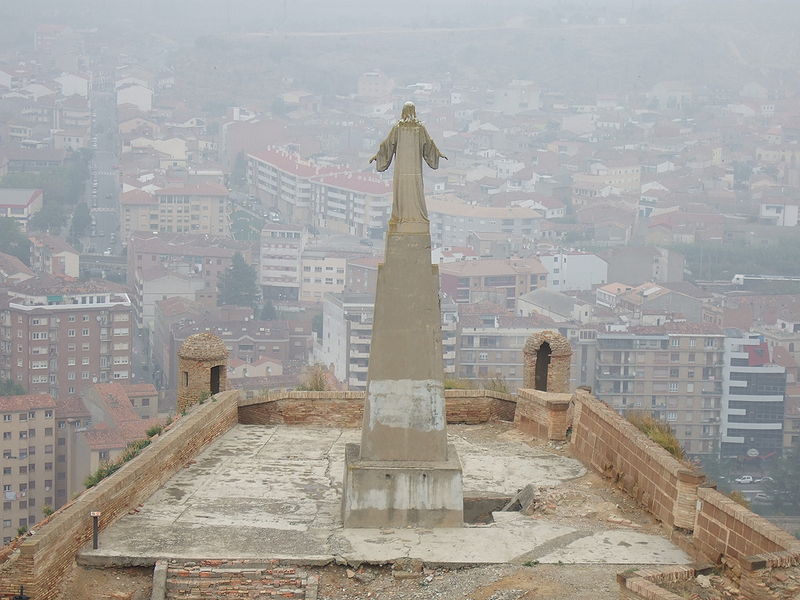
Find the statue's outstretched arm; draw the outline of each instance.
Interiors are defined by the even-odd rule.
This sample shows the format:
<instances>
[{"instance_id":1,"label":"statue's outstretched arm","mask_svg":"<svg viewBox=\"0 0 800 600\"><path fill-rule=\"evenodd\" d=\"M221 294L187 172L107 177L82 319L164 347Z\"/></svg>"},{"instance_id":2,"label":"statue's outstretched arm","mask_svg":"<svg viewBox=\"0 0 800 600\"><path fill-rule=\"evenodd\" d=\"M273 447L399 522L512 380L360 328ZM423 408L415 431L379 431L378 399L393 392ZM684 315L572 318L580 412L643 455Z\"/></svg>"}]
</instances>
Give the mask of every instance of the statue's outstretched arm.
<instances>
[{"instance_id":1,"label":"statue's outstretched arm","mask_svg":"<svg viewBox=\"0 0 800 600\"><path fill-rule=\"evenodd\" d=\"M383 141L375 155L370 159L369 163L376 162L377 171L382 172L387 170L391 164L394 155L396 150L397 136L396 126L395 125Z\"/></svg>"},{"instance_id":2,"label":"statue's outstretched arm","mask_svg":"<svg viewBox=\"0 0 800 600\"><path fill-rule=\"evenodd\" d=\"M435 143L425 129L424 132L424 141L422 151L423 158L430 168L434 169L438 169L439 158L443 158L447 161L447 158L438 148Z\"/></svg>"}]
</instances>

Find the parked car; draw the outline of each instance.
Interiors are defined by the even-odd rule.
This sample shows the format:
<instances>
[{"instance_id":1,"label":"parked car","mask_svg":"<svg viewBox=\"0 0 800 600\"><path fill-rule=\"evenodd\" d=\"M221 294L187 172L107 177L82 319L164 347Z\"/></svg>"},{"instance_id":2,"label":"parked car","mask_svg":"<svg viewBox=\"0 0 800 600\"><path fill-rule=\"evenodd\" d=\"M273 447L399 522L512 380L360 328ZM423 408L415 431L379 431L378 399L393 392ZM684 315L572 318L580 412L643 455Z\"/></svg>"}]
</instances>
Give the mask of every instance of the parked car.
<instances>
[{"instance_id":1,"label":"parked car","mask_svg":"<svg viewBox=\"0 0 800 600\"><path fill-rule=\"evenodd\" d=\"M769 502L771 499L769 495L765 493L760 493L755 494L752 499L753 502Z\"/></svg>"},{"instance_id":2,"label":"parked car","mask_svg":"<svg viewBox=\"0 0 800 600\"><path fill-rule=\"evenodd\" d=\"M754 483L771 482L769 483L774 482L773 478L769 476L763 476L765 477L758 478L754 480Z\"/></svg>"},{"instance_id":3,"label":"parked car","mask_svg":"<svg viewBox=\"0 0 800 600\"><path fill-rule=\"evenodd\" d=\"M741 476L736 478L734 482L741 484L751 484L754 482L754 478L752 476L748 475L743 475Z\"/></svg>"}]
</instances>

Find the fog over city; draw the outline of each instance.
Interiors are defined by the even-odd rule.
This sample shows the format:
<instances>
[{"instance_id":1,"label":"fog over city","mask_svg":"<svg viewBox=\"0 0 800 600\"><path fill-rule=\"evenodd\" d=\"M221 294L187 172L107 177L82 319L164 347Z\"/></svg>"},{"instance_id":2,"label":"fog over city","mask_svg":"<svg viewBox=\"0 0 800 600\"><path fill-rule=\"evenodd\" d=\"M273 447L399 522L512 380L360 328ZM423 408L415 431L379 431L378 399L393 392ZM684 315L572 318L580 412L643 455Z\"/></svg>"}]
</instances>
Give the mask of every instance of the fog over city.
<instances>
[{"instance_id":1,"label":"fog over city","mask_svg":"<svg viewBox=\"0 0 800 600\"><path fill-rule=\"evenodd\" d=\"M425 145L423 214L438 275L444 389L486 389L516 398L520 389L547 390L547 366L533 374L523 349L532 334L555 331L571 345L567 393L583 387L692 467L702 469L719 490L792 533L800 531L800 4L790 0L405 0L401 2L296 0L0 0L0 396L3 503L0 520L1 545L18 542L42 519L118 469L193 408L227 387L254 397L276 390L367 391L378 276L398 209L393 168L377 171L405 103L410 101L435 146ZM209 390L195 394L184 361L199 333L214 333L225 359L212 374Z\"/></svg>"}]
</instances>

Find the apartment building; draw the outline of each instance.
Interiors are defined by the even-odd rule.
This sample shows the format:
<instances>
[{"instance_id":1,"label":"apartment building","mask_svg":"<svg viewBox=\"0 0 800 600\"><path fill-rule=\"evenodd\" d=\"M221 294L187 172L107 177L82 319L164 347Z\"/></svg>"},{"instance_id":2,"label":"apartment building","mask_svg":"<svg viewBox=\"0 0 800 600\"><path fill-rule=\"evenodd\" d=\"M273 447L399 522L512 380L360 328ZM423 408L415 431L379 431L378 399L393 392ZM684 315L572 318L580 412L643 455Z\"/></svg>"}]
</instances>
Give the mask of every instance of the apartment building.
<instances>
[{"instance_id":1,"label":"apartment building","mask_svg":"<svg viewBox=\"0 0 800 600\"><path fill-rule=\"evenodd\" d=\"M284 373L298 373L308 362L313 343L313 334L310 320L274 321L267 321L251 319L237 320L216 320L208 318L197 321L189 320L175 325L172 329L172 340L169 345L177 350L189 335L209 331L220 337L230 352L230 357L239 359L248 363L255 363L265 358L281 363ZM173 373L167 387L176 387Z\"/></svg>"},{"instance_id":2,"label":"apartment building","mask_svg":"<svg viewBox=\"0 0 800 600\"><path fill-rule=\"evenodd\" d=\"M317 176L340 172L341 168L320 165L312 161L303 159L297 154L276 148L272 148L247 155L247 179L251 195L257 196L265 206L278 210L288 221L312 223L315 217L313 213L314 205L311 179Z\"/></svg>"},{"instance_id":3,"label":"apartment building","mask_svg":"<svg viewBox=\"0 0 800 600\"><path fill-rule=\"evenodd\" d=\"M344 233L363 238L381 239L392 208L392 185L386 180L373 176L348 172L341 172L317 176L312 179L312 194L314 206L315 225L331 232Z\"/></svg>"},{"instance_id":4,"label":"apartment building","mask_svg":"<svg viewBox=\"0 0 800 600\"><path fill-rule=\"evenodd\" d=\"M231 266L234 254L238 251L246 254L248 249L247 245L224 236L215 236L204 234L170 233L153 233L149 230L134 232L129 239L127 255L128 271L129 275L141 271L145 265L159 264L171 271L202 278L207 289L216 290L220 275Z\"/></svg>"},{"instance_id":5,"label":"apartment building","mask_svg":"<svg viewBox=\"0 0 800 600\"><path fill-rule=\"evenodd\" d=\"M785 367L774 364L768 343L759 334L747 333L737 337L727 337L724 341L724 365L722 371L722 433L721 456L744 459L769 458L780 454L783 448L785 401L787 378Z\"/></svg>"},{"instance_id":6,"label":"apartment building","mask_svg":"<svg viewBox=\"0 0 800 600\"><path fill-rule=\"evenodd\" d=\"M606 261L594 254L576 251L560 251L551 253L541 254L537 257L548 272L548 288L558 291L590 290L599 285L605 285L607 281L608 265Z\"/></svg>"},{"instance_id":7,"label":"apartment building","mask_svg":"<svg viewBox=\"0 0 800 600\"><path fill-rule=\"evenodd\" d=\"M374 310L374 293L346 293L328 294L324 297L323 308L323 335L315 351L316 360L332 367L334 375L341 381L346 382L350 390L362 390L366 389ZM445 376L454 376L456 369L456 344L458 321L457 305L444 294L441 299L442 321L442 339L443 361Z\"/></svg>"},{"instance_id":8,"label":"apartment building","mask_svg":"<svg viewBox=\"0 0 800 600\"><path fill-rule=\"evenodd\" d=\"M54 508L55 452L56 437L55 402L49 394L25 395L0 397L0 451L2 455L0 459L0 484L2 488L2 509L0 513L0 535L3 544L7 544L18 534L43 518L42 510L46 507Z\"/></svg>"},{"instance_id":9,"label":"apartment building","mask_svg":"<svg viewBox=\"0 0 800 600\"><path fill-rule=\"evenodd\" d=\"M641 168L638 156L625 157L593 162L589 168L589 174L598 177L603 184L618 189L623 193L628 194L639 194L641 190Z\"/></svg>"},{"instance_id":10,"label":"apartment building","mask_svg":"<svg viewBox=\"0 0 800 600\"><path fill-rule=\"evenodd\" d=\"M501 305L507 310L514 310L517 298L535 289L548 286L548 272L537 258L513 258L511 259L485 259L444 263L440 265L441 288L459 303L474 303L482 301L491 301Z\"/></svg>"},{"instance_id":11,"label":"apartment building","mask_svg":"<svg viewBox=\"0 0 800 600\"><path fill-rule=\"evenodd\" d=\"M246 251L248 246L225 237L196 234L138 231L131 235L127 252L128 272L128 281L132 284L134 292L132 298L139 328L146 327L152 332L154 325L155 303L167 297L182 297L214 307L217 302L219 277L231 266L233 257L237 251Z\"/></svg>"},{"instance_id":12,"label":"apartment building","mask_svg":"<svg viewBox=\"0 0 800 600\"><path fill-rule=\"evenodd\" d=\"M353 258L349 260L345 271L346 291L353 293L365 293L375 295L377 284L378 265L383 262L383 257L369 256L371 257Z\"/></svg>"},{"instance_id":13,"label":"apartment building","mask_svg":"<svg viewBox=\"0 0 800 600\"><path fill-rule=\"evenodd\" d=\"M694 455L703 454L716 454L719 450L722 411L723 335L719 328L707 325L678 322L656 327L638 327L624 333L597 333L596 385L594 389L596 396L623 414L632 411L648 412L670 424L687 453Z\"/></svg>"},{"instance_id":14,"label":"apartment building","mask_svg":"<svg viewBox=\"0 0 800 600\"><path fill-rule=\"evenodd\" d=\"M498 207L470 204L451 194L426 198L432 242L437 247L467 246L470 232L493 233L501 233L510 238L521 237L533 240L538 230L538 223L543 217L539 211L519 206Z\"/></svg>"},{"instance_id":15,"label":"apartment building","mask_svg":"<svg viewBox=\"0 0 800 600\"><path fill-rule=\"evenodd\" d=\"M266 223L261 231L259 271L259 283L262 287L264 299L289 300L297 301L300 297L300 290L302 282L302 257L307 241L307 235L301 226Z\"/></svg>"},{"instance_id":16,"label":"apartment building","mask_svg":"<svg viewBox=\"0 0 800 600\"><path fill-rule=\"evenodd\" d=\"M134 272L132 303L136 320L136 327L140 330L145 330L148 335L153 332L155 325L155 304L159 301L169 297L179 297L199 302L206 305L215 305L218 291L214 289L208 289L205 283L201 277L179 272L172 271L158 263L149 263Z\"/></svg>"},{"instance_id":17,"label":"apartment building","mask_svg":"<svg viewBox=\"0 0 800 600\"><path fill-rule=\"evenodd\" d=\"M6 357L0 364L0 377L10 378L21 385L31 394L49 394L55 398L61 398L78 393L84 387L93 382L128 381L131 372L133 315L131 301L123 286L102 280L64 281L48 275L41 275L14 285L0 305L0 354Z\"/></svg>"},{"instance_id":18,"label":"apartment building","mask_svg":"<svg viewBox=\"0 0 800 600\"><path fill-rule=\"evenodd\" d=\"M134 231L156 231L186 233L197 233L228 236L230 232L230 225L228 211L228 190L222 186L211 184L197 186L173 187L156 190L152 195L140 190L131 190L121 195L120 200L121 219L120 228L123 241L127 241Z\"/></svg>"},{"instance_id":19,"label":"apartment building","mask_svg":"<svg viewBox=\"0 0 800 600\"><path fill-rule=\"evenodd\" d=\"M15 221L23 231L27 230L29 221L31 217L42 209L43 203L43 191L39 189L0 188L0 218L9 218Z\"/></svg>"},{"instance_id":20,"label":"apartment building","mask_svg":"<svg viewBox=\"0 0 800 600\"><path fill-rule=\"evenodd\" d=\"M59 508L65 504L78 493L85 489L84 482L83 468L75 459L77 437L91 426L91 417L82 400L77 395L56 400L56 407L55 411L56 425L55 500L54 508Z\"/></svg>"},{"instance_id":21,"label":"apartment building","mask_svg":"<svg viewBox=\"0 0 800 600\"><path fill-rule=\"evenodd\" d=\"M347 265L351 253L333 252L320 249L306 250L301 257L302 276L299 295L301 301L314 302L321 302L326 293L340 293L344 290Z\"/></svg>"},{"instance_id":22,"label":"apartment building","mask_svg":"<svg viewBox=\"0 0 800 600\"><path fill-rule=\"evenodd\" d=\"M80 274L79 263L80 253L60 237L43 233L28 236L31 243L30 265L33 270L37 272L78 278Z\"/></svg>"},{"instance_id":23,"label":"apartment building","mask_svg":"<svg viewBox=\"0 0 800 600\"><path fill-rule=\"evenodd\" d=\"M470 379L482 382L491 378L499 378L505 381L511 391L515 391L523 384L523 351L525 343L529 336L538 331L559 328L552 320L541 315L517 316L506 312L503 306L487 302L470 305L459 304L459 322L455 376L461 379Z\"/></svg>"}]
</instances>

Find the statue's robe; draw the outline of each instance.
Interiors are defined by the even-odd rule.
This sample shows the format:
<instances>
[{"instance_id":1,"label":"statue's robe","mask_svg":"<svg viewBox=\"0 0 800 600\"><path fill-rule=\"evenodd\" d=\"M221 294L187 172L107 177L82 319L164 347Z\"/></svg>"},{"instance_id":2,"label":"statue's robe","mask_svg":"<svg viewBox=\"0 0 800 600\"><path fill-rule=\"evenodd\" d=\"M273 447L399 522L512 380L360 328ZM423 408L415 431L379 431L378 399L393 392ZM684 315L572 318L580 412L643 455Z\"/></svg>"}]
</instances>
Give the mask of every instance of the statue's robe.
<instances>
[{"instance_id":1,"label":"statue's robe","mask_svg":"<svg viewBox=\"0 0 800 600\"><path fill-rule=\"evenodd\" d=\"M393 127L375 155L377 170L383 173L391 164L396 155L393 177L393 204L389 224L411 222L429 223L424 197L422 170L422 158L433 169L438 169L439 158L443 156L420 121L400 121Z\"/></svg>"}]
</instances>

